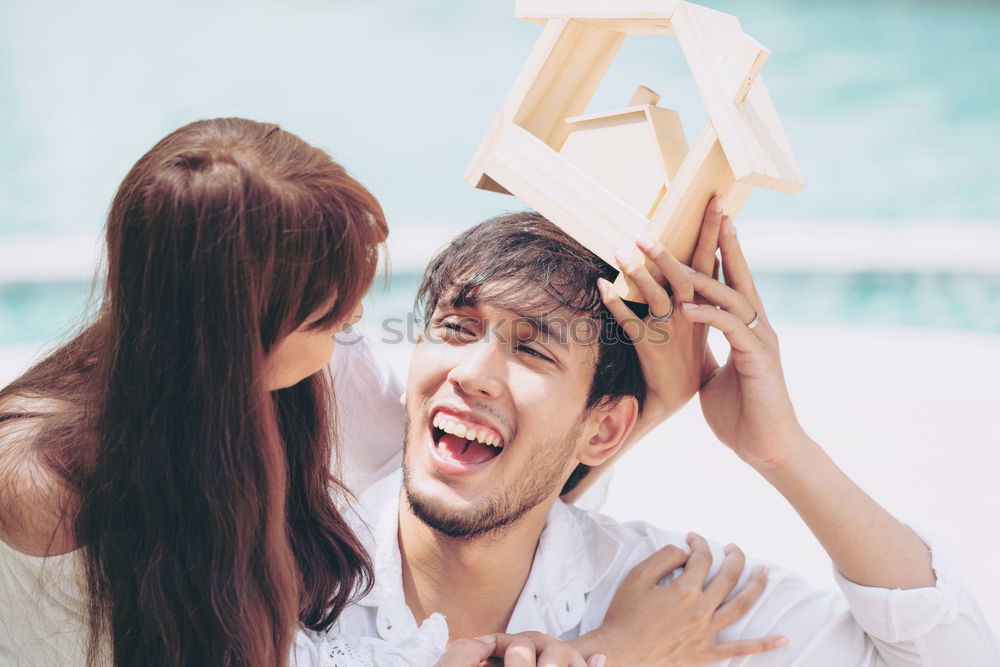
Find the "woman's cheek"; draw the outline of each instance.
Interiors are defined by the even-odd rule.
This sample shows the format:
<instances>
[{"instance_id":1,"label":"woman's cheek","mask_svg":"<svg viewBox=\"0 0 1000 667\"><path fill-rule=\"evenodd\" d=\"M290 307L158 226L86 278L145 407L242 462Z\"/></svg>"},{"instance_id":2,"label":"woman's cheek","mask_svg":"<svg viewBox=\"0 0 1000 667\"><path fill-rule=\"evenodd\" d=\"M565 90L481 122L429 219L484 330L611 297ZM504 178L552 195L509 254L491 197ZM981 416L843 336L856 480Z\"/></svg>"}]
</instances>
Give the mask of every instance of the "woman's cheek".
<instances>
[{"instance_id":1,"label":"woman's cheek","mask_svg":"<svg viewBox=\"0 0 1000 667\"><path fill-rule=\"evenodd\" d=\"M317 366L316 371L320 370L330 362L335 348L335 343L331 335L321 335L316 344L315 362Z\"/></svg>"}]
</instances>

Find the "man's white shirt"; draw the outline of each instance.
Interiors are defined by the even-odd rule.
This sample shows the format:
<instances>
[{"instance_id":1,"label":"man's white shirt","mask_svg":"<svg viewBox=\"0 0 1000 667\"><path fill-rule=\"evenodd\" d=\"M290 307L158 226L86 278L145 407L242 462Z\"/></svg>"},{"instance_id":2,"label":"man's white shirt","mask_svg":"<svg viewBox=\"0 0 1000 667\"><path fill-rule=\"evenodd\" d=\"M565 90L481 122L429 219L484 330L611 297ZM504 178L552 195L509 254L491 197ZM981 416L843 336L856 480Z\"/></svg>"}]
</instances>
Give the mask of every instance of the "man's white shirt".
<instances>
[{"instance_id":1,"label":"man's white shirt","mask_svg":"<svg viewBox=\"0 0 1000 667\"><path fill-rule=\"evenodd\" d=\"M833 573L842 593L818 591L784 569L772 566L765 594L748 614L724 630L719 639L754 638L778 633L790 636L791 644L772 652L728 661L731 667L913 665L952 667L1000 666L1000 646L973 598L961 583L958 565L946 546L921 533L921 538L931 547L936 587L903 591L861 587ZM375 586L367 598L347 609L327 634L298 634L290 664L329 667L353 665L431 665L440 657L448 636L445 619L438 614L418 625L404 600L397 533L400 474L403 417L399 397L403 389L386 360L362 338L354 345L339 345L332 361L343 455L339 471L354 493L364 492L358 514L344 508L373 558L376 570ZM507 631L537 630L570 639L598 627L623 578L634 565L668 543L686 548L683 534L661 530L641 522L622 524L604 516L557 502L550 513L528 578L511 618ZM718 545L713 545L714 573L724 557ZM745 573L762 563L748 558Z\"/></svg>"},{"instance_id":2,"label":"man's white shirt","mask_svg":"<svg viewBox=\"0 0 1000 667\"><path fill-rule=\"evenodd\" d=\"M1000 665L1000 645L970 593L961 584L957 565L947 549L921 535L931 549L936 586L911 590L890 590L859 586L833 572L842 594L814 589L788 571L772 566L765 592L749 613L719 633L719 641L782 634L789 636L791 644L770 652L735 659L718 664L760 667L800 665L842 667L877 665L971 667ZM509 623L507 632L540 631L568 640L598 628L622 581L632 567L668 543L685 548L684 534L666 531L642 522L620 523L608 517L556 501L540 538L532 566ZM377 662L378 646L420 645L423 665L431 653L443 653L445 637L440 616L420 627L404 601L398 530L400 473L378 482L361 499L362 510L356 529L375 560L375 587L362 601L346 609L326 637L341 637L368 637ZM721 546L713 544L713 577L724 557ZM760 562L748 558L741 585Z\"/></svg>"}]
</instances>

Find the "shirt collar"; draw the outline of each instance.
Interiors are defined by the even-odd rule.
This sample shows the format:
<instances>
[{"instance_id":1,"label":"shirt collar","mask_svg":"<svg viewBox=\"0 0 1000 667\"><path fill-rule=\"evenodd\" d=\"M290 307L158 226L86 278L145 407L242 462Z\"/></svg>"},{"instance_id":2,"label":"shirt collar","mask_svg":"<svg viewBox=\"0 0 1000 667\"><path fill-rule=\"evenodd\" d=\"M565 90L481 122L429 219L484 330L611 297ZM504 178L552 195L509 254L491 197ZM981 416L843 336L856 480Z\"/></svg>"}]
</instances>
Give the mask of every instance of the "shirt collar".
<instances>
[{"instance_id":1,"label":"shirt collar","mask_svg":"<svg viewBox=\"0 0 1000 667\"><path fill-rule=\"evenodd\" d=\"M559 636L579 625L585 612L585 596L600 584L612 568L623 547L622 543L589 517L588 513L557 500L550 511L538 544L530 572L508 625L509 632L536 630ZM372 515L377 517L373 532L374 541L373 558L375 582L372 592L359 603L363 606L376 609L378 635L387 640L412 633L418 626L405 602L402 583L401 555L398 540L401 477L398 473L372 488L361 501L381 505Z\"/></svg>"},{"instance_id":2,"label":"shirt collar","mask_svg":"<svg viewBox=\"0 0 1000 667\"><path fill-rule=\"evenodd\" d=\"M383 639L394 642L411 635L417 630L417 622L405 601L402 576L401 555L398 540L398 518L401 487L401 474L397 473L372 487L361 499L372 511L368 514L375 519L372 534L374 542L373 548L374 584L372 592L358 603L365 607L374 608L377 633Z\"/></svg>"},{"instance_id":3,"label":"shirt collar","mask_svg":"<svg viewBox=\"0 0 1000 667\"><path fill-rule=\"evenodd\" d=\"M586 595L596 588L609 573L623 547L620 541L588 518L587 513L557 500L551 509L537 547L532 567L507 629L513 633L531 630L538 630L559 636L580 625L586 610Z\"/></svg>"}]
</instances>

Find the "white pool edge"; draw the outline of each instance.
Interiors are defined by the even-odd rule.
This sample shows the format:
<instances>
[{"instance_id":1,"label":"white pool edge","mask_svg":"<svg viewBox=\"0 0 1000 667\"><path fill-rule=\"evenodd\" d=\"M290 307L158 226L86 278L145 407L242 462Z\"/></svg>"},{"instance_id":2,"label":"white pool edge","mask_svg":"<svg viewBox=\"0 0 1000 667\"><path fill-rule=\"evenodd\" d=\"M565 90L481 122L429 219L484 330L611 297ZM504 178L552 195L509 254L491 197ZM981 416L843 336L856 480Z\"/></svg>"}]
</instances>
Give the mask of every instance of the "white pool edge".
<instances>
[{"instance_id":1,"label":"white pool edge","mask_svg":"<svg viewBox=\"0 0 1000 667\"><path fill-rule=\"evenodd\" d=\"M1000 275L1000 264L995 249L1000 247L1000 221L932 220L893 221L856 219L831 222L775 222L741 218L739 225L741 243L755 270L770 272L850 273L881 272L946 273ZM86 281L93 276L101 252L101 238L88 235L36 235L22 234L0 238L0 283L24 283ZM431 224L401 224L393 227L388 243L390 269L402 272L421 272L433 254L464 228L459 225Z\"/></svg>"}]
</instances>

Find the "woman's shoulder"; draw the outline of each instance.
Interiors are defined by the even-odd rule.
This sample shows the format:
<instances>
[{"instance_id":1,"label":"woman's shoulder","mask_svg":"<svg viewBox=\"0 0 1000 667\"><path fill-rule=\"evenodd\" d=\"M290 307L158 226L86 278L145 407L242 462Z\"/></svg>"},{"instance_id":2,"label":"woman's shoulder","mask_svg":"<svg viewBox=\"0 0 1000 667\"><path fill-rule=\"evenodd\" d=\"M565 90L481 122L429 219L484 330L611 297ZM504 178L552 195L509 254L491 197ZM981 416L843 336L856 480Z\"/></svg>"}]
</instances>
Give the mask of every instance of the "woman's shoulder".
<instances>
[{"instance_id":1,"label":"woman's shoulder","mask_svg":"<svg viewBox=\"0 0 1000 667\"><path fill-rule=\"evenodd\" d=\"M16 550L31 556L54 556L75 549L71 513L75 497L61 475L50 467L39 452L39 439L55 405L51 401L16 399L6 401L0 407L0 539Z\"/></svg>"},{"instance_id":2,"label":"woman's shoulder","mask_svg":"<svg viewBox=\"0 0 1000 667\"><path fill-rule=\"evenodd\" d=\"M359 329L351 329L351 338L344 339L336 346L330 366L337 412L337 432L340 444L339 459L336 463L337 476L356 495L360 495L373 483L401 466L402 438L404 413L401 401L403 387L381 349L371 345Z\"/></svg>"}]
</instances>

